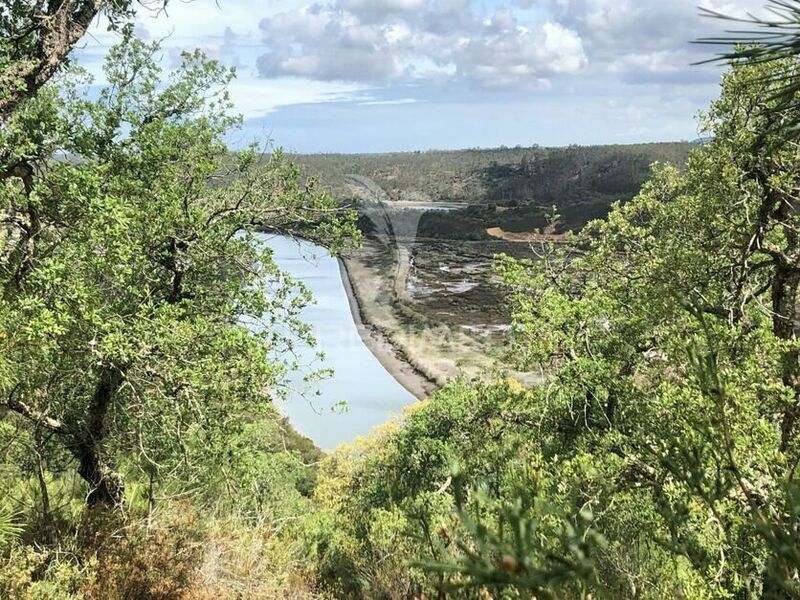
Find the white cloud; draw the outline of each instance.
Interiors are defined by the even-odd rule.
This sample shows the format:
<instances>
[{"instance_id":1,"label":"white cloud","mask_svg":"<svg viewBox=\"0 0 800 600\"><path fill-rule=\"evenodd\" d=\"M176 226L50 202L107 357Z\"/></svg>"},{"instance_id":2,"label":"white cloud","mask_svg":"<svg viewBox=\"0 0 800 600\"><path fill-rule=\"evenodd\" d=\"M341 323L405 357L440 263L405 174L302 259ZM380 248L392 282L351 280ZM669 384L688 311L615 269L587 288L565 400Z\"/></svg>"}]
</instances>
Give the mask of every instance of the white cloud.
<instances>
[{"instance_id":1,"label":"white cloud","mask_svg":"<svg viewBox=\"0 0 800 600\"><path fill-rule=\"evenodd\" d=\"M684 72L686 81L699 80L696 73L699 69L690 65L700 59L710 56L714 51L707 46L692 46L691 42L703 37L719 35L729 24L700 16L700 7L735 16L743 16L748 12L763 12L764 0L577 0L536 0L535 4L545 7L553 19L576 32L581 38L594 72L608 72L625 76L630 79L646 74L651 78L659 73L669 73L672 77L679 71ZM516 0L519 6L530 6L534 4L533 0Z\"/></svg>"},{"instance_id":2,"label":"white cloud","mask_svg":"<svg viewBox=\"0 0 800 600\"><path fill-rule=\"evenodd\" d=\"M419 100L412 98L399 98L401 99L377 100L369 100L358 102L358 106L384 106L395 105L414 104L419 102Z\"/></svg>"},{"instance_id":3,"label":"white cloud","mask_svg":"<svg viewBox=\"0 0 800 600\"><path fill-rule=\"evenodd\" d=\"M587 63L581 40L574 31L554 22L520 24L510 8L500 8L489 19L468 0L332 0L325 4L315 4L265 17L260 24L266 50L257 61L259 73L266 78L285 76L305 77L327 81L354 81L378 84L419 79L425 73L435 73L439 78L451 72L454 77L481 87L538 86L551 74L577 72Z\"/></svg>"},{"instance_id":4,"label":"white cloud","mask_svg":"<svg viewBox=\"0 0 800 600\"><path fill-rule=\"evenodd\" d=\"M528 136L531 141L555 143L640 140L695 136L691 117L715 95L720 69L690 65L714 54L714 48L689 44L698 37L718 35L732 24L699 17L699 7L741 16L750 11L760 13L765 0L268 0L201 0L192 2L173 1L169 3L168 17L139 12L136 32L152 39L163 39L167 63L182 50L200 48L213 57L238 68L239 78L230 89L237 109L247 117L270 116L255 123L282 126L287 143L301 146L311 140L332 140L329 147L367 148L375 136L388 148L394 132L405 140L402 147L470 145L517 142L515 136ZM79 55L96 74L105 50L117 39L100 25ZM433 142L421 143L402 118L410 112ZM394 115L367 125L365 115ZM344 114L357 115L337 129ZM327 118L324 132L317 124ZM471 143L464 130L476 137Z\"/></svg>"},{"instance_id":5,"label":"white cloud","mask_svg":"<svg viewBox=\"0 0 800 600\"><path fill-rule=\"evenodd\" d=\"M362 93L369 89L363 85L338 82L318 82L295 78L280 78L267 81L241 78L234 81L229 88L230 94L237 111L248 117L262 116L284 106L348 100L360 98Z\"/></svg>"},{"instance_id":6,"label":"white cloud","mask_svg":"<svg viewBox=\"0 0 800 600\"><path fill-rule=\"evenodd\" d=\"M605 74L633 83L677 82L692 83L706 82L717 71L689 66L695 61L713 55L714 49L688 44L692 40L721 32L726 24L699 17L699 7L739 16L761 9L765 0L512 0L490 10L479 0L272 0L266 3L261 0L194 1L169 3L168 18L140 9L136 30L154 39L162 39L172 57L184 49L197 47L244 72L268 79L291 77L323 82L346 82L378 86L425 79L466 83L478 88L528 89L542 86L555 77L580 73ZM94 33L101 44L110 44L114 37L99 28Z\"/></svg>"},{"instance_id":7,"label":"white cloud","mask_svg":"<svg viewBox=\"0 0 800 600\"><path fill-rule=\"evenodd\" d=\"M408 13L414 11L418 11L424 8L425 0L337 0L336 6L341 9L350 13L357 15L362 19L369 21L373 20L384 21L388 17L400 13Z\"/></svg>"},{"instance_id":8,"label":"white cloud","mask_svg":"<svg viewBox=\"0 0 800 600\"><path fill-rule=\"evenodd\" d=\"M362 83L335 81L319 81L307 78L283 77L266 80L257 77L256 60L265 49L257 28L265 6L260 0L221 0L219 5L213 1L181 2L170 3L167 15L154 13L142 7L138 10L135 31L141 38L161 40L163 50L162 59L168 68L177 64L181 51L200 49L210 56L238 69L238 77L228 87L236 110L246 118L263 116L285 106L347 100L361 98L369 86ZM119 34L107 31L107 23L100 18L78 53L80 63L91 72L98 84L106 82L100 66L108 49L120 39ZM266 5L274 11L285 11L297 6L297 0L275 0Z\"/></svg>"},{"instance_id":9,"label":"white cloud","mask_svg":"<svg viewBox=\"0 0 800 600\"><path fill-rule=\"evenodd\" d=\"M543 25L544 39L543 48L545 55L550 62L552 69L556 72L576 72L585 65L587 61L581 39L575 32L555 23L548 22Z\"/></svg>"},{"instance_id":10,"label":"white cloud","mask_svg":"<svg viewBox=\"0 0 800 600\"><path fill-rule=\"evenodd\" d=\"M557 73L573 73L581 69L586 63L581 41L575 33L557 24L548 22L534 30L518 27L515 21L508 21L505 15L501 15L502 25L493 18L485 27L492 32L470 40L453 55L458 71L468 79L479 82L482 87L505 88L522 84L542 86L545 76Z\"/></svg>"}]
</instances>

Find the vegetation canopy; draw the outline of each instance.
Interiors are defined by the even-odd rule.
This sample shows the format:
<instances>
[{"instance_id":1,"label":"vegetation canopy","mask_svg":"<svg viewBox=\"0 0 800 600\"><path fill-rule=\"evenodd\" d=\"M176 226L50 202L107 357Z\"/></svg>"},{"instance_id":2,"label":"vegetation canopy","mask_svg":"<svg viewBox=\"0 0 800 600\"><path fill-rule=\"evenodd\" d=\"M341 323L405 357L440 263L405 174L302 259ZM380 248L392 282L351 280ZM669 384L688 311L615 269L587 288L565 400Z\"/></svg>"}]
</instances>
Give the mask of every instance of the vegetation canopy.
<instances>
[{"instance_id":1,"label":"vegetation canopy","mask_svg":"<svg viewBox=\"0 0 800 600\"><path fill-rule=\"evenodd\" d=\"M308 299L301 287L277 269L268 250L254 238L258 229L312 237L335 247L352 233L352 226L324 193L298 182L298 171L278 152L262 165L253 149L230 157L221 138L236 123L224 88L232 72L196 53L184 55L181 66L163 87L161 69L152 58L159 48L128 37L108 55L105 71L109 83L94 100L79 94L83 76L77 70L65 73L59 90L47 86L19 109L0 135L3 151L2 212L5 224L0 265L2 335L0 370L8 454L22 456L32 447L48 460L51 470L61 471L74 461L88 485L88 503L122 504L124 480L116 469L122 459L146 475L175 476L202 455L207 464L239 428L272 413L270 401L280 395L294 337L308 338L309 330L297 320L297 311Z\"/></svg>"},{"instance_id":2,"label":"vegetation canopy","mask_svg":"<svg viewBox=\"0 0 800 600\"><path fill-rule=\"evenodd\" d=\"M199 53L186 53L173 74L161 72L158 45L136 40L124 26L130 5L68 1L13 2L0 11L6 36L0 44L0 219L0 598L192 600L206 598L520 599L800 598L800 314L796 308L800 283L800 149L792 129L799 120L796 83L797 53L740 52L724 78L720 97L700 119L707 142L693 147L685 165L657 164L635 197L625 196L640 174L643 153L633 148L634 165L613 168L619 179L603 181L604 161L626 157L609 147L599 163L579 148L534 153L535 162L478 165L486 177L468 189L479 199L502 175L520 195L544 165L569 165L549 183L539 181L537 194L574 193L563 206L579 205L585 191L602 217L607 194L622 194L605 218L532 247L533 259L496 256L494 271L508 298L513 346L507 361L522 370L540 369L544 383L530 388L499 374L488 381L454 380L372 436L324 456L289 429L274 409L300 340L313 343L298 315L310 294L277 267L259 231L301 236L338 250L358 241L355 219L280 153L228 152L224 134L238 124L225 88L234 73ZM123 31L122 42L109 52L101 91L88 94L88 76L72 66L47 83L63 62L76 29L54 51L46 42L50 25L85 14L106 10ZM390 180L377 158L354 182L380 176ZM572 180L571 167L594 164L586 179ZM657 148L682 160L685 144ZM452 182L435 181L433 187L453 192ZM790 16L794 3L774 4Z\"/></svg>"}]
</instances>

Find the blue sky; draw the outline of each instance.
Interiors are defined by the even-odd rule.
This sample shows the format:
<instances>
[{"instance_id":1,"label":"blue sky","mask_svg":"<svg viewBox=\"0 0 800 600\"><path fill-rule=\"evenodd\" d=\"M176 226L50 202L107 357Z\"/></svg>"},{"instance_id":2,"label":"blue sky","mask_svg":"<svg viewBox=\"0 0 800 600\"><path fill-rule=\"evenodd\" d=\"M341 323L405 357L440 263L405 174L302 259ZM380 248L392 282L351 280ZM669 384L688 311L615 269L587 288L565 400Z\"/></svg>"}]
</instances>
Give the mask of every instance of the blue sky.
<instances>
[{"instance_id":1,"label":"blue sky","mask_svg":"<svg viewBox=\"0 0 800 600\"><path fill-rule=\"evenodd\" d=\"M698 17L698 6L733 14L762 11L763 0L308 0L171 0L165 14L139 10L136 31L143 37L163 40L166 62L175 59L182 50L201 48L211 56L237 68L238 78L230 90L238 111L245 117L244 129L232 138L237 143L270 140L292 152L364 152L442 148L613 143L690 139L697 138L696 115L718 93L719 67L691 65L714 51L689 41L721 32L723 23ZM99 74L99 62L115 38L99 22L78 55L82 65Z\"/></svg>"}]
</instances>

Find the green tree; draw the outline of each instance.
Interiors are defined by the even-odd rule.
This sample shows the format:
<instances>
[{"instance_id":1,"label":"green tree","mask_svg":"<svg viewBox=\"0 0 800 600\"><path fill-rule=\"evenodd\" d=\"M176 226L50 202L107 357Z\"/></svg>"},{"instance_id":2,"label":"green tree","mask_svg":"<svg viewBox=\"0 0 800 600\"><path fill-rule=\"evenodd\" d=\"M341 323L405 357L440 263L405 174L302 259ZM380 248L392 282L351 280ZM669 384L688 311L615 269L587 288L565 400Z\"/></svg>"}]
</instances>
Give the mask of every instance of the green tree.
<instances>
[{"instance_id":1,"label":"green tree","mask_svg":"<svg viewBox=\"0 0 800 600\"><path fill-rule=\"evenodd\" d=\"M88 485L88 504L121 505L125 487L120 466L160 477L177 475L197 458L218 456L236 433L274 411L271 400L280 395L294 339L309 337L309 329L296 318L309 295L273 264L270 250L255 239L259 229L309 237L336 249L355 234L352 220L312 183L301 184L298 170L278 152L264 161L254 149L231 155L222 138L236 122L225 88L233 73L198 53L184 54L181 66L166 80L155 57L159 47L127 37L109 53L105 68L108 84L94 101L79 94L81 74L69 71L57 87L46 87L20 106L0 135L0 156L4 156L0 206L7 228L0 244L0 381L4 419L14 425L12 439L40 440L53 471L73 466Z\"/></svg>"},{"instance_id":2,"label":"green tree","mask_svg":"<svg viewBox=\"0 0 800 600\"><path fill-rule=\"evenodd\" d=\"M528 362L555 367L552 397L561 410L575 447L588 443L622 458L613 489L593 503L598 526L608 538L619 543L621 532L610 507L620 495L646 489L650 497L640 496L642 515L659 515L655 522L638 524L638 530L688 563L708 593L761 594L768 598L796 592L796 544L787 550L784 541L796 535L794 472L799 457L797 423L800 398L796 307L800 277L797 196L800 185L800 154L783 125L797 119L796 110L777 110L781 81L774 75L795 67L793 60L736 65L724 78L722 94L702 120L711 141L693 153L684 172L661 166L636 199L613 210L607 221L594 223L565 250L547 249L541 261L525 266L508 260L502 269L515 290L517 348ZM612 578L605 580L612 590L618 587ZM700 523L715 523L716 533Z\"/></svg>"}]
</instances>

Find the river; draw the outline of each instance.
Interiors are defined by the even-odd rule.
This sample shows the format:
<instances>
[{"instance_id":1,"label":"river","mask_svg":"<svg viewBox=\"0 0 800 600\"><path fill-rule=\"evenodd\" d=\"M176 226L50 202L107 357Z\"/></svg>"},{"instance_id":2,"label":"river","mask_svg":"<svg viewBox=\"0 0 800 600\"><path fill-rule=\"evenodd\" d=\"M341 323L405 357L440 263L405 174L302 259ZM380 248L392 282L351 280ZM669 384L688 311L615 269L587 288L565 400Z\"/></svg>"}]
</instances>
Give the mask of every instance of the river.
<instances>
[{"instance_id":1,"label":"river","mask_svg":"<svg viewBox=\"0 0 800 600\"><path fill-rule=\"evenodd\" d=\"M303 309L301 318L312 326L319 348L326 355L323 361L314 361L315 352L306 347L302 348L303 363L313 365L289 376L293 388L286 401L279 401L279 407L297 431L311 439L319 447L326 450L369 433L373 428L389 420L417 400L389 374L364 344L355 325L341 277L337 260L321 248L310 243L279 236L263 234L262 238L273 250L275 263L294 278L303 282L313 294L315 303ZM332 368L335 376L306 385L303 379L311 369Z\"/></svg>"}]
</instances>

